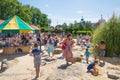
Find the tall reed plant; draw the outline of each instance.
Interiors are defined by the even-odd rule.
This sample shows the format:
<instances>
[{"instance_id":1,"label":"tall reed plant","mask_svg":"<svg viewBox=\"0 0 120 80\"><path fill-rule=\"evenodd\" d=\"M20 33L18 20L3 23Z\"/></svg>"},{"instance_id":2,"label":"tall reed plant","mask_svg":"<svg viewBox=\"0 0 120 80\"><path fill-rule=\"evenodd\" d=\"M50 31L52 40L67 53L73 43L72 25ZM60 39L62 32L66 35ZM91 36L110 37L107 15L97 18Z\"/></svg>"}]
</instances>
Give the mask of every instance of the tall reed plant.
<instances>
[{"instance_id":1,"label":"tall reed plant","mask_svg":"<svg viewBox=\"0 0 120 80\"><path fill-rule=\"evenodd\" d=\"M108 22L103 24L99 26L98 25L98 29L97 27L96 29L93 33L92 39L94 44L98 44L101 42L99 41L104 41L106 45L106 55L105 56L111 57L116 56L120 56L120 18L114 17L112 17Z\"/></svg>"}]
</instances>

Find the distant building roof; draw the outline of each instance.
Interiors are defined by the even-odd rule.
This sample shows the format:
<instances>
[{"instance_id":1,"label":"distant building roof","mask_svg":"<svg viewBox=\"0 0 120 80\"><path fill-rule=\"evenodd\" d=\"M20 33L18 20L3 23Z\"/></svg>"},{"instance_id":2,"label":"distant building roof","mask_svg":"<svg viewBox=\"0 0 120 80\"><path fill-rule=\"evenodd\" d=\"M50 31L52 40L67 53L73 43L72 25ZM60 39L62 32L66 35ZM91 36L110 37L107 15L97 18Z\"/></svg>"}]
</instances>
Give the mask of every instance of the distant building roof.
<instances>
[{"instance_id":1,"label":"distant building roof","mask_svg":"<svg viewBox=\"0 0 120 80\"><path fill-rule=\"evenodd\" d=\"M57 25L56 24L55 29L62 29L61 25Z\"/></svg>"},{"instance_id":2,"label":"distant building roof","mask_svg":"<svg viewBox=\"0 0 120 80\"><path fill-rule=\"evenodd\" d=\"M106 20L104 19L99 19L100 20L97 22L103 23L101 22L106 22Z\"/></svg>"},{"instance_id":3,"label":"distant building roof","mask_svg":"<svg viewBox=\"0 0 120 80\"><path fill-rule=\"evenodd\" d=\"M99 19L97 23L98 27L101 23L105 23L106 22L105 18L104 20L102 15L101 13L101 19Z\"/></svg>"}]
</instances>

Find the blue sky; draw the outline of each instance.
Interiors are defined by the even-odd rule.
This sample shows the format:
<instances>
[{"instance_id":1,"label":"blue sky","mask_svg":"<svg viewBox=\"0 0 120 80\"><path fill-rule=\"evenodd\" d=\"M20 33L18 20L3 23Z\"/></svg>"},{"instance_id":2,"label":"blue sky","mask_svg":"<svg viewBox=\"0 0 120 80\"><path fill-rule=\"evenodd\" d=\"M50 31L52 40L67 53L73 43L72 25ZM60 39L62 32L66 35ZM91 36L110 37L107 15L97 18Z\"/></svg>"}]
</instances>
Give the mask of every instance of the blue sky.
<instances>
[{"instance_id":1,"label":"blue sky","mask_svg":"<svg viewBox=\"0 0 120 80\"><path fill-rule=\"evenodd\" d=\"M120 14L120 0L17 0L19 1L23 4L28 4L35 7L39 8L41 11L42 12L48 15L48 19L49 17L52 21L51 25L54 26L57 24L61 24L65 22L68 24L71 22L73 23L75 20L79 22L80 21L82 16L84 17L84 20L93 22L97 22L100 18L102 13L104 19L108 20L112 15L114 11L118 17Z\"/></svg>"}]
</instances>

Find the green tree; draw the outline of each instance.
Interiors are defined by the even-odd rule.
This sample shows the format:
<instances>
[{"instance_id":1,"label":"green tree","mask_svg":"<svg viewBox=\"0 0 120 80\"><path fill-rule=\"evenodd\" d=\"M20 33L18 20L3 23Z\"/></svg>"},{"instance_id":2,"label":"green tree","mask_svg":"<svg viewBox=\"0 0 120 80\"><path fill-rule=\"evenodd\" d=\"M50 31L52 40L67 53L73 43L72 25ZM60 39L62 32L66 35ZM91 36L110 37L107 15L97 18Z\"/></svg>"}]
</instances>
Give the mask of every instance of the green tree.
<instances>
[{"instance_id":1,"label":"green tree","mask_svg":"<svg viewBox=\"0 0 120 80\"><path fill-rule=\"evenodd\" d=\"M67 27L67 24L65 23L64 23L60 26L64 29L68 28Z\"/></svg>"},{"instance_id":2,"label":"green tree","mask_svg":"<svg viewBox=\"0 0 120 80\"><path fill-rule=\"evenodd\" d=\"M87 21L85 24L85 30L93 30L93 26L92 26L91 22Z\"/></svg>"},{"instance_id":3,"label":"green tree","mask_svg":"<svg viewBox=\"0 0 120 80\"><path fill-rule=\"evenodd\" d=\"M48 28L49 25L50 27L51 20L47 18L47 15L42 13L38 8L32 7L29 5L23 5L17 0L0 0L0 19L6 20L7 19L12 16L17 15L21 18L26 22L30 24L32 24L40 27L44 27Z\"/></svg>"},{"instance_id":4,"label":"green tree","mask_svg":"<svg viewBox=\"0 0 120 80\"><path fill-rule=\"evenodd\" d=\"M73 30L74 26L74 24L70 23L68 27L70 30Z\"/></svg>"},{"instance_id":5,"label":"green tree","mask_svg":"<svg viewBox=\"0 0 120 80\"><path fill-rule=\"evenodd\" d=\"M0 18L5 20L9 18L11 16L15 15L16 13L16 11L18 4L20 5L18 1L14 0L0 0Z\"/></svg>"},{"instance_id":6,"label":"green tree","mask_svg":"<svg viewBox=\"0 0 120 80\"><path fill-rule=\"evenodd\" d=\"M22 6L20 4L17 6L16 15L17 15L23 20L28 23L31 24L30 11L29 7L28 6L30 5Z\"/></svg>"}]
</instances>

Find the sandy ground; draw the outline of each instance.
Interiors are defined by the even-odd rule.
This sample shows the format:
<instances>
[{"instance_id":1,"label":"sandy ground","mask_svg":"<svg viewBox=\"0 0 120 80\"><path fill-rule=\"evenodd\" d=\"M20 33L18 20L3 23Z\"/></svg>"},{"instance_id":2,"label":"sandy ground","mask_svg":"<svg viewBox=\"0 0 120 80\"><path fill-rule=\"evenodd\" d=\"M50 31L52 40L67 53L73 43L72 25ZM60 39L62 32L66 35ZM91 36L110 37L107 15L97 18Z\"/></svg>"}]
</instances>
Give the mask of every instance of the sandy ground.
<instances>
[{"instance_id":1,"label":"sandy ground","mask_svg":"<svg viewBox=\"0 0 120 80\"><path fill-rule=\"evenodd\" d=\"M56 60L52 62L47 63L45 66L41 66L41 74L39 79L37 80L112 80L107 77L107 72L111 71L115 73L119 73L120 75L120 59L118 58L106 58L106 62L107 61L104 66L105 67L101 67L102 73L102 74L98 76L94 76L89 73L86 72L87 65L85 60L83 58L82 62L76 62L75 64L68 66L65 65L65 61L64 59L60 59L61 55L62 54L57 54L59 55L55 55ZM27 54L13 54L11 55L0 55L0 60L5 59L3 58L7 58L10 65L9 70L8 68L5 72L1 73L0 74L0 80L33 80L35 75L35 73L33 65L33 58ZM74 55L79 54L83 54L84 52L85 51L80 51L78 46L75 51L74 49L73 52ZM93 60L93 58L90 58L91 63ZM48 55L44 56L44 57L48 57L46 56Z\"/></svg>"}]
</instances>

